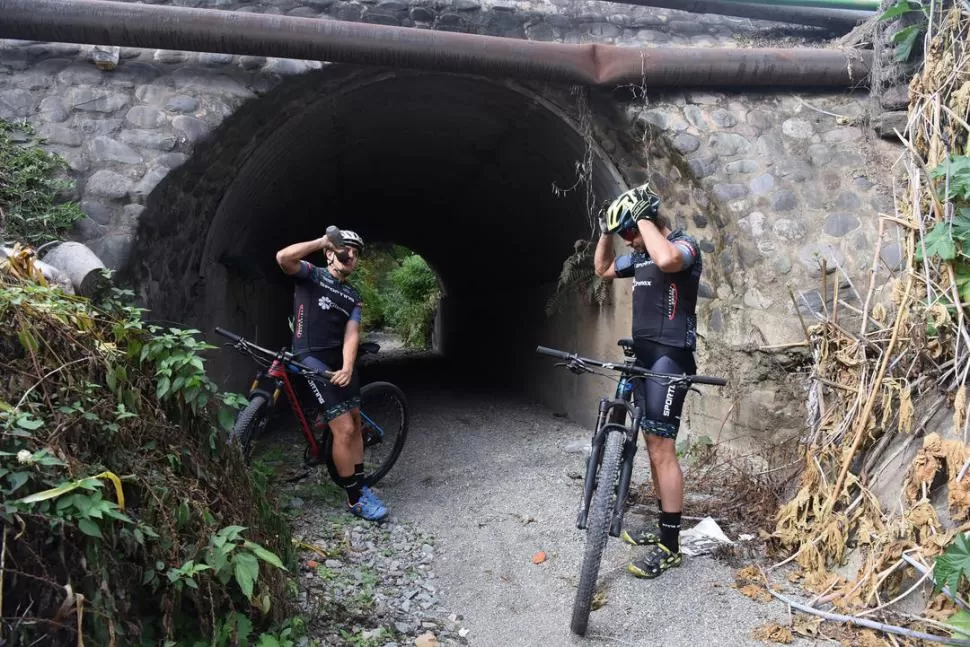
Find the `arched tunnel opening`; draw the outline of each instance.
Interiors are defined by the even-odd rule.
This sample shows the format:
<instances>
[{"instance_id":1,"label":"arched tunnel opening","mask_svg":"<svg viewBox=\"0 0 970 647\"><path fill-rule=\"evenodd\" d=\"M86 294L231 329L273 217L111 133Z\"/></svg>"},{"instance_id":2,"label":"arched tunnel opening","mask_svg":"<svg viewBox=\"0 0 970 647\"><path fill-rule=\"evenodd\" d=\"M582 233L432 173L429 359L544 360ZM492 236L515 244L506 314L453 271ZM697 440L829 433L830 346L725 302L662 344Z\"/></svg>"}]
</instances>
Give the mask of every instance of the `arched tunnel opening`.
<instances>
[{"instance_id":1,"label":"arched tunnel opening","mask_svg":"<svg viewBox=\"0 0 970 647\"><path fill-rule=\"evenodd\" d=\"M535 345L546 344L549 326L571 326L569 312L550 320L544 309L576 241L592 235L591 205L615 193L624 182L610 162L563 111L535 93L513 84L455 75L404 73L349 75L335 87L322 85L327 69L297 79L239 108L185 164L171 173L150 198L135 252L134 278L153 313L196 326L213 344L222 341L211 332L220 325L272 349L289 344L292 282L276 265L275 252L288 244L320 237L330 223L355 230L368 241L400 244L421 255L441 278L442 295L435 325L435 344L446 361L451 385L464 376L500 380L502 385L520 389L527 375L518 369L535 359ZM228 388L244 388L255 368L245 359L225 350L212 355L213 376ZM323 264L322 254L307 260ZM406 381L406 367L395 377ZM587 181L578 181L585 168Z\"/></svg>"}]
</instances>

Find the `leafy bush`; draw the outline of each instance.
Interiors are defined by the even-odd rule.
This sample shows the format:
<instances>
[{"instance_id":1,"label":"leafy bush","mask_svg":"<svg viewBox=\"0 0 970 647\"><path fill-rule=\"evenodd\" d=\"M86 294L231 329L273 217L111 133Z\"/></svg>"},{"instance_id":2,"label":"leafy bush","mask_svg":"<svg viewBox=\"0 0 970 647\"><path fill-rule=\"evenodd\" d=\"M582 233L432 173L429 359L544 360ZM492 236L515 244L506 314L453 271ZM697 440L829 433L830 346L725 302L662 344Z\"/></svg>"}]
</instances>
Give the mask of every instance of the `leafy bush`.
<instances>
[{"instance_id":1,"label":"leafy bush","mask_svg":"<svg viewBox=\"0 0 970 647\"><path fill-rule=\"evenodd\" d=\"M287 644L282 632L250 640L252 632L268 631L290 615L288 565L294 563L289 529L261 475L248 471L238 451L228 445L217 421L231 422L238 397L220 393L206 374L200 351L212 347L194 338L198 331L147 326L130 293L118 290L99 304L50 288L30 268L30 254L20 253L0 269L0 533L2 539L0 633L17 646L45 636L50 644L123 644Z\"/></svg>"},{"instance_id":2,"label":"leafy bush","mask_svg":"<svg viewBox=\"0 0 970 647\"><path fill-rule=\"evenodd\" d=\"M376 244L369 246L350 282L360 291L364 303L363 322L364 330L378 330L389 328L401 336L408 347L426 348L429 344L434 317L441 295L436 274L422 257L401 246Z\"/></svg>"},{"instance_id":3,"label":"leafy bush","mask_svg":"<svg viewBox=\"0 0 970 647\"><path fill-rule=\"evenodd\" d=\"M3 215L0 221L3 239L10 241L17 240L35 246L58 239L78 220L84 217L77 203L60 199L63 194L73 188L73 182L60 176L68 166L61 157L47 153L38 145L32 129L27 123L13 124L0 119L0 209ZM14 141L14 134L20 135L16 139L27 139L23 144Z\"/></svg>"},{"instance_id":4,"label":"leafy bush","mask_svg":"<svg viewBox=\"0 0 970 647\"><path fill-rule=\"evenodd\" d=\"M436 275L423 258L413 253L404 258L402 264L390 273L389 278L391 293L387 299L386 314L391 325L403 338L406 345L425 349L430 342L434 317L440 298L440 292Z\"/></svg>"}]
</instances>

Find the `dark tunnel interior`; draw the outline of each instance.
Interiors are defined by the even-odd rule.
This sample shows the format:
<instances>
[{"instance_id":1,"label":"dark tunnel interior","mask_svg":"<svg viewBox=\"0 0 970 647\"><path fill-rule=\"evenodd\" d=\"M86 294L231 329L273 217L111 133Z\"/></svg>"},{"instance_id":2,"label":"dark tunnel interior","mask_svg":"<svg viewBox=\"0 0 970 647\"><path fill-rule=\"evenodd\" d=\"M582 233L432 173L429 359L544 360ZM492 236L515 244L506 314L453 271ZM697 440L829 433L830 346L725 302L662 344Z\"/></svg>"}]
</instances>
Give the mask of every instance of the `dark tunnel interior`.
<instances>
[{"instance_id":1,"label":"dark tunnel interior","mask_svg":"<svg viewBox=\"0 0 970 647\"><path fill-rule=\"evenodd\" d=\"M247 158L236 170L211 219L201 265L206 278L201 326L211 340L214 326L229 328L272 348L288 344L293 285L275 263L275 251L290 243L319 237L330 223L355 230L369 242L385 241L403 245L422 255L439 274L443 289L437 339L441 353L477 373L492 371L512 376L516 365L533 358L535 345L543 342L543 329L555 323L545 315L545 303L576 240L591 237L586 185L578 182L577 166L587 155L587 144L576 128L545 100L514 86L462 76L423 74L384 76L337 93L327 92L261 139L249 141ZM622 180L609 161L592 153L592 198L614 194ZM252 365L231 362L221 368L223 380L236 383L252 374ZM554 325L570 325L569 315L561 315ZM257 100L272 101L272 94Z\"/></svg>"}]
</instances>

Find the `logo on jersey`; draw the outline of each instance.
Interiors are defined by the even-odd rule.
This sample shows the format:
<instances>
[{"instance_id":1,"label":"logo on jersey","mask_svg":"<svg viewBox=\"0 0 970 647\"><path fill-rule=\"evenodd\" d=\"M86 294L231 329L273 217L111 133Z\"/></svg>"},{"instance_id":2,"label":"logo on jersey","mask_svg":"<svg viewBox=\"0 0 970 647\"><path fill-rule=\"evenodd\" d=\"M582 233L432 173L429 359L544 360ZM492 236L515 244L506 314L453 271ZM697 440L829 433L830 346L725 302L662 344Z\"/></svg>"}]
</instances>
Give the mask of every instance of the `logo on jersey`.
<instances>
[{"instance_id":1,"label":"logo on jersey","mask_svg":"<svg viewBox=\"0 0 970 647\"><path fill-rule=\"evenodd\" d=\"M318 305L322 310L327 311L334 309L350 317L350 313L327 296L322 296L318 301Z\"/></svg>"},{"instance_id":2,"label":"logo on jersey","mask_svg":"<svg viewBox=\"0 0 970 647\"><path fill-rule=\"evenodd\" d=\"M635 280L633 282L633 287L634 291L637 287L652 287L652 280L643 280L639 281Z\"/></svg>"}]
</instances>

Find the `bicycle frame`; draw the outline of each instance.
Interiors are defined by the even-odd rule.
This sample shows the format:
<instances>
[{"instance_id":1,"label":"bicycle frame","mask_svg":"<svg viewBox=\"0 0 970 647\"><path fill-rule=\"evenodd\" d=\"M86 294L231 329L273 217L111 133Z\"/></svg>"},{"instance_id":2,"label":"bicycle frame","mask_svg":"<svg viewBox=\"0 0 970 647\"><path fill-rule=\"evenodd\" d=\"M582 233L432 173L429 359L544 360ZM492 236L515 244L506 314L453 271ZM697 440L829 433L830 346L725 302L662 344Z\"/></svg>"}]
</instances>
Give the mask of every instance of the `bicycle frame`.
<instances>
[{"instance_id":1,"label":"bicycle frame","mask_svg":"<svg viewBox=\"0 0 970 647\"><path fill-rule=\"evenodd\" d=\"M322 458L322 450L314 435L289 376L290 373L303 374L294 367L290 367L278 356L265 371L259 371L251 386L249 395L262 394L269 398L270 404L275 406L282 391L285 395L294 416L297 421L309 447L309 457L315 461ZM306 377L307 383L320 404L324 403L324 399L315 381ZM265 384L267 378L273 380L273 389L270 393Z\"/></svg>"}]
</instances>

